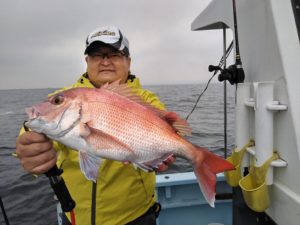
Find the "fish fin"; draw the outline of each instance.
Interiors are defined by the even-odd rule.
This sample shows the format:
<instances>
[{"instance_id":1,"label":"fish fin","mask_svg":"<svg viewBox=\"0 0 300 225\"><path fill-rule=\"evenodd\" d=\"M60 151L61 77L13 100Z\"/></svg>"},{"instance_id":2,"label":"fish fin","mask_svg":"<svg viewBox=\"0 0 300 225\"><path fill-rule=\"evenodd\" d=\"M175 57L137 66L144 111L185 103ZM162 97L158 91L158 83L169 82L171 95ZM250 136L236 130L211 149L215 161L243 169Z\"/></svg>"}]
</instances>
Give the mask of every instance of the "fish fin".
<instances>
[{"instance_id":1,"label":"fish fin","mask_svg":"<svg viewBox=\"0 0 300 225\"><path fill-rule=\"evenodd\" d=\"M203 194L203 195L208 203L211 207L214 207L215 197L216 191L216 176L208 167L204 162L203 165L195 167L194 166L194 171L198 180L198 183Z\"/></svg>"},{"instance_id":2,"label":"fish fin","mask_svg":"<svg viewBox=\"0 0 300 225\"><path fill-rule=\"evenodd\" d=\"M233 170L236 168L230 162L219 156L206 149L204 149L200 148L205 152L205 162L208 166L212 172L216 174L219 173L229 170ZM201 147L197 147L199 148Z\"/></svg>"},{"instance_id":3,"label":"fish fin","mask_svg":"<svg viewBox=\"0 0 300 225\"><path fill-rule=\"evenodd\" d=\"M216 173L222 172L228 170L233 170L234 166L226 160L218 156L206 149L196 146L196 149L194 150L193 165L194 171L198 181L201 190L206 200L212 208L214 206L216 190Z\"/></svg>"},{"instance_id":4,"label":"fish fin","mask_svg":"<svg viewBox=\"0 0 300 225\"><path fill-rule=\"evenodd\" d=\"M161 157L150 161L142 162L135 162L133 163L135 167L137 167L147 172L151 172L155 170L166 160L174 154L171 153L169 154L165 154Z\"/></svg>"},{"instance_id":5,"label":"fish fin","mask_svg":"<svg viewBox=\"0 0 300 225\"><path fill-rule=\"evenodd\" d=\"M129 146L122 142L118 139L102 131L89 126L89 124L86 124L87 127L90 131L91 132L89 136L87 138L86 136L86 141L97 149L103 149L107 150L114 149L124 150L124 151L129 153L130 154L134 154L134 152Z\"/></svg>"},{"instance_id":6,"label":"fish fin","mask_svg":"<svg viewBox=\"0 0 300 225\"><path fill-rule=\"evenodd\" d=\"M143 99L138 94L134 92L132 88L131 88L126 84L119 84L120 80L118 80L116 81L111 83L107 83L102 86L101 89L104 89L118 94L126 97L133 101L137 102L137 103L141 104L145 103Z\"/></svg>"},{"instance_id":7,"label":"fish fin","mask_svg":"<svg viewBox=\"0 0 300 225\"><path fill-rule=\"evenodd\" d=\"M83 173L88 180L93 180L91 181L96 182L97 180L99 168L101 164L102 160L100 157L96 156L91 153L88 153L88 152L84 150L80 150L79 153L79 157L80 167Z\"/></svg>"},{"instance_id":8,"label":"fish fin","mask_svg":"<svg viewBox=\"0 0 300 225\"><path fill-rule=\"evenodd\" d=\"M162 115L165 120L166 121L170 124L179 135L183 136L187 135L191 135L192 134L192 130L187 121L181 118L180 117L179 115L174 112L170 112L165 111L161 112Z\"/></svg>"},{"instance_id":9,"label":"fish fin","mask_svg":"<svg viewBox=\"0 0 300 225\"><path fill-rule=\"evenodd\" d=\"M132 164L135 170L136 169L137 170L138 169L138 165L134 163L132 163Z\"/></svg>"},{"instance_id":10,"label":"fish fin","mask_svg":"<svg viewBox=\"0 0 300 225\"><path fill-rule=\"evenodd\" d=\"M134 91L134 89L133 89L126 84L119 84L119 82L120 80L110 83L107 83L102 86L101 89L103 89L116 93L129 99L150 109L151 110L160 115L163 114L164 114L165 110L161 110L155 107L149 103L145 102L143 98Z\"/></svg>"},{"instance_id":11,"label":"fish fin","mask_svg":"<svg viewBox=\"0 0 300 225\"><path fill-rule=\"evenodd\" d=\"M152 172L153 171L153 167L152 169L151 167L146 165L143 163L135 163L137 162L133 163L133 164L135 168L139 168L144 171L147 172Z\"/></svg>"},{"instance_id":12,"label":"fish fin","mask_svg":"<svg viewBox=\"0 0 300 225\"><path fill-rule=\"evenodd\" d=\"M150 161L144 162L143 161L143 165L147 165L145 166L152 168L152 170L158 169L159 166L166 160L172 156L174 155L171 153L167 153L169 154L165 154L161 157Z\"/></svg>"}]
</instances>

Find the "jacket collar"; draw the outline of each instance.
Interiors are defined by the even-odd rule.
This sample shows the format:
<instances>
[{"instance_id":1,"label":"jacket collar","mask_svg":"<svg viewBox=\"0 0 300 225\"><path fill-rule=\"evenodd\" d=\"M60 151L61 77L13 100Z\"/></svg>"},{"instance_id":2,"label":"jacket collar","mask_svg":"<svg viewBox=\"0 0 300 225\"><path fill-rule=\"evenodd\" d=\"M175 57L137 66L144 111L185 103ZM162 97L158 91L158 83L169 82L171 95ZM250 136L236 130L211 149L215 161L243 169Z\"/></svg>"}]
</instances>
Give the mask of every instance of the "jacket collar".
<instances>
[{"instance_id":1,"label":"jacket collar","mask_svg":"<svg viewBox=\"0 0 300 225\"><path fill-rule=\"evenodd\" d=\"M79 87L86 87L93 88L94 86L90 81L88 78L87 73L84 73L77 81L76 86ZM126 83L127 83L128 86L135 89L136 87L137 89L141 88L141 87L140 83L139 78L138 78L134 76L133 79L128 79Z\"/></svg>"}]
</instances>

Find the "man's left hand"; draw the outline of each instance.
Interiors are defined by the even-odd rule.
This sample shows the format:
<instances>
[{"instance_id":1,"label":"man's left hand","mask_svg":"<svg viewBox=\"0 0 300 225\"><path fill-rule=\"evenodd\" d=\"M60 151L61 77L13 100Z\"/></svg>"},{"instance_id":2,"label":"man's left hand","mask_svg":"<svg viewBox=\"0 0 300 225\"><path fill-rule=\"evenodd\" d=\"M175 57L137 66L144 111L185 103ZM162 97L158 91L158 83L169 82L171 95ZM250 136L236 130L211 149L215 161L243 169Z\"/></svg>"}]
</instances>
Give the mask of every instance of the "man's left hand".
<instances>
[{"instance_id":1,"label":"man's left hand","mask_svg":"<svg viewBox=\"0 0 300 225\"><path fill-rule=\"evenodd\" d=\"M158 172L163 172L167 170L169 166L169 165L173 164L176 160L177 159L173 156L171 156L168 158L160 165L159 166L156 170Z\"/></svg>"}]
</instances>

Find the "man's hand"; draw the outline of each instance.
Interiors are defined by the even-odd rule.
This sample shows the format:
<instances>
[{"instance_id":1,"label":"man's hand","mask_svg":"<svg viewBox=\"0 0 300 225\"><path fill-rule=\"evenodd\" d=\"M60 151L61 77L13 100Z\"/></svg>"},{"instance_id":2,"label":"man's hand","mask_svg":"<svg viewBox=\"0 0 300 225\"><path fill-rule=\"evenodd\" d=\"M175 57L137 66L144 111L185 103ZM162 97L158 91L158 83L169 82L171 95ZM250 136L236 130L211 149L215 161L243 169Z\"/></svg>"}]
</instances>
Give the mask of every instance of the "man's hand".
<instances>
[{"instance_id":1,"label":"man's hand","mask_svg":"<svg viewBox=\"0 0 300 225\"><path fill-rule=\"evenodd\" d=\"M164 161L163 162L158 168L156 171L159 172L163 172L167 170L169 166L170 165L176 161L176 158L173 156L171 156Z\"/></svg>"},{"instance_id":2,"label":"man's hand","mask_svg":"<svg viewBox=\"0 0 300 225\"><path fill-rule=\"evenodd\" d=\"M44 173L51 169L55 164L57 159L57 155L55 150L54 150L52 141L47 137L45 135L30 131L24 133L17 138L16 143L16 154L25 170L31 173L39 175Z\"/></svg>"}]
</instances>

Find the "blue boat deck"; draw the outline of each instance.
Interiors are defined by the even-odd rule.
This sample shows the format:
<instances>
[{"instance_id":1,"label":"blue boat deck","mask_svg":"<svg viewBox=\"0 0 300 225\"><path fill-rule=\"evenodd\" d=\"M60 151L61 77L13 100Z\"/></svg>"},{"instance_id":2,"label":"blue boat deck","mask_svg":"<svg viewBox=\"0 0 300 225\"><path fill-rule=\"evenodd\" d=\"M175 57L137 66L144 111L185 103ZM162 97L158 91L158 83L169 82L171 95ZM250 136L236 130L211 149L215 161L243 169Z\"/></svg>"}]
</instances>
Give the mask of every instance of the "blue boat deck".
<instances>
[{"instance_id":1,"label":"blue boat deck","mask_svg":"<svg viewBox=\"0 0 300 225\"><path fill-rule=\"evenodd\" d=\"M207 225L209 224L232 225L232 200L216 200L215 205L215 209L209 206L201 192L195 176L193 172L166 174L157 175L156 188L158 200L162 206L162 210L158 219L158 225ZM217 193L232 193L231 187L228 186L222 173L217 176Z\"/></svg>"}]
</instances>

